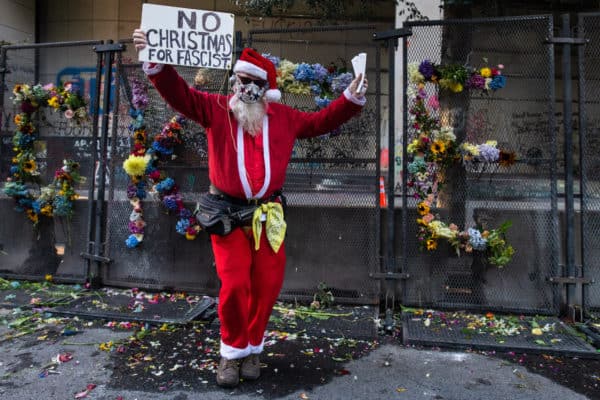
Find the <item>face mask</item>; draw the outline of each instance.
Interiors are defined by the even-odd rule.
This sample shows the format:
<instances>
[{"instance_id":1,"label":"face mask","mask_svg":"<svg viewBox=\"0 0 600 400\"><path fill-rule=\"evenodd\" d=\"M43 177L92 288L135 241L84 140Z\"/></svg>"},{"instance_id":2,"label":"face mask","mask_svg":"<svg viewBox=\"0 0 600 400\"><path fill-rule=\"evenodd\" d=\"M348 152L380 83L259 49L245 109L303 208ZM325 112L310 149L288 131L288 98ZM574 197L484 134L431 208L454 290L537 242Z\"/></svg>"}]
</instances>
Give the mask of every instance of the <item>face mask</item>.
<instances>
[{"instance_id":1,"label":"face mask","mask_svg":"<svg viewBox=\"0 0 600 400\"><path fill-rule=\"evenodd\" d=\"M238 77L236 80L236 87L235 89L238 94L241 101L248 104L256 103L265 93L265 86L260 86L251 81L245 84Z\"/></svg>"}]
</instances>

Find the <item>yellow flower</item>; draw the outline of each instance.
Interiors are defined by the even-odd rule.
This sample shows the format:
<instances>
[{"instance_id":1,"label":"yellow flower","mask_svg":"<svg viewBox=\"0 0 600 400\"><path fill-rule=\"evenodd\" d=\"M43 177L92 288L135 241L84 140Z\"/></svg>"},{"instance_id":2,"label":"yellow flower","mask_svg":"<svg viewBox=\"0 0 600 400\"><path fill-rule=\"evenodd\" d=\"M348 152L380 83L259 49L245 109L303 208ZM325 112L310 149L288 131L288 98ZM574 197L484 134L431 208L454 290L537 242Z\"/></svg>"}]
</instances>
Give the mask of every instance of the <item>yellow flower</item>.
<instances>
[{"instance_id":1,"label":"yellow flower","mask_svg":"<svg viewBox=\"0 0 600 400\"><path fill-rule=\"evenodd\" d=\"M34 172L36 168L36 164L34 160L28 160L23 163L23 171L30 174Z\"/></svg>"},{"instance_id":2,"label":"yellow flower","mask_svg":"<svg viewBox=\"0 0 600 400\"><path fill-rule=\"evenodd\" d=\"M445 143L443 141L437 140L433 142L430 148L433 153L437 155L438 154L444 153L446 149Z\"/></svg>"},{"instance_id":3,"label":"yellow flower","mask_svg":"<svg viewBox=\"0 0 600 400\"><path fill-rule=\"evenodd\" d=\"M420 215L425 215L429 213L430 209L430 208L428 204L424 202L420 202L417 207L417 209Z\"/></svg>"},{"instance_id":4,"label":"yellow flower","mask_svg":"<svg viewBox=\"0 0 600 400\"><path fill-rule=\"evenodd\" d=\"M492 73L491 69L489 67L485 67L480 69L480 73L482 77L487 78L491 77Z\"/></svg>"},{"instance_id":5,"label":"yellow flower","mask_svg":"<svg viewBox=\"0 0 600 400\"><path fill-rule=\"evenodd\" d=\"M432 239L428 239L426 243L427 250L435 250L437 247L437 241L436 241Z\"/></svg>"},{"instance_id":6,"label":"yellow flower","mask_svg":"<svg viewBox=\"0 0 600 400\"><path fill-rule=\"evenodd\" d=\"M59 100L57 96L54 96L48 100L48 105L51 107L56 109L60 107Z\"/></svg>"},{"instance_id":7,"label":"yellow flower","mask_svg":"<svg viewBox=\"0 0 600 400\"><path fill-rule=\"evenodd\" d=\"M53 213L53 210L51 205L45 205L40 209L40 213L45 216L51 217Z\"/></svg>"},{"instance_id":8,"label":"yellow flower","mask_svg":"<svg viewBox=\"0 0 600 400\"><path fill-rule=\"evenodd\" d=\"M39 218L38 216L33 209L29 209L25 212L27 213L27 217L34 223L37 223Z\"/></svg>"},{"instance_id":9,"label":"yellow flower","mask_svg":"<svg viewBox=\"0 0 600 400\"><path fill-rule=\"evenodd\" d=\"M48 282L52 282L53 278L54 277L50 274L46 274L45 276L45 280Z\"/></svg>"},{"instance_id":10,"label":"yellow flower","mask_svg":"<svg viewBox=\"0 0 600 400\"><path fill-rule=\"evenodd\" d=\"M539 336L543 334L543 331L539 328L533 328L531 331L532 334L535 335Z\"/></svg>"},{"instance_id":11,"label":"yellow flower","mask_svg":"<svg viewBox=\"0 0 600 400\"><path fill-rule=\"evenodd\" d=\"M449 86L450 90L455 93L458 93L463 91L463 86L461 83L457 82L451 82Z\"/></svg>"},{"instance_id":12,"label":"yellow flower","mask_svg":"<svg viewBox=\"0 0 600 400\"><path fill-rule=\"evenodd\" d=\"M140 176L144 175L149 161L150 161L150 156L140 156L130 155L127 160L123 161L123 167L129 176Z\"/></svg>"},{"instance_id":13,"label":"yellow flower","mask_svg":"<svg viewBox=\"0 0 600 400\"><path fill-rule=\"evenodd\" d=\"M16 125L20 125L22 120L21 114L16 114L14 118L14 122Z\"/></svg>"},{"instance_id":14,"label":"yellow flower","mask_svg":"<svg viewBox=\"0 0 600 400\"><path fill-rule=\"evenodd\" d=\"M185 236L187 240L193 240L197 237L196 236L195 234L191 234L188 232L186 232Z\"/></svg>"}]
</instances>

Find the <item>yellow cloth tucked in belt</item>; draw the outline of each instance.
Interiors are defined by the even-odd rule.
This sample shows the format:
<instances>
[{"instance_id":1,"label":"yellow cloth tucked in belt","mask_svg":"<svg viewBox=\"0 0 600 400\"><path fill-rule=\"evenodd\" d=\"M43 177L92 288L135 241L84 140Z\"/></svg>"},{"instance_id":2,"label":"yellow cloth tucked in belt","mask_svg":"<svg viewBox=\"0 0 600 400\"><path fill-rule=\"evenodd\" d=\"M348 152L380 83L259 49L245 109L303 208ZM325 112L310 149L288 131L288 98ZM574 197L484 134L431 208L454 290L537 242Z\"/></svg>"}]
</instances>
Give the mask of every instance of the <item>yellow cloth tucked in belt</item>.
<instances>
[{"instance_id":1,"label":"yellow cloth tucked in belt","mask_svg":"<svg viewBox=\"0 0 600 400\"><path fill-rule=\"evenodd\" d=\"M281 204L276 202L270 202L259 205L253 214L252 225L253 235L255 242L255 250L258 250L260 246L260 238L262 231L262 217L264 213L266 216L266 236L269 243L274 252L277 253L283 242L285 237L286 229L287 225L284 219L284 212Z\"/></svg>"}]
</instances>

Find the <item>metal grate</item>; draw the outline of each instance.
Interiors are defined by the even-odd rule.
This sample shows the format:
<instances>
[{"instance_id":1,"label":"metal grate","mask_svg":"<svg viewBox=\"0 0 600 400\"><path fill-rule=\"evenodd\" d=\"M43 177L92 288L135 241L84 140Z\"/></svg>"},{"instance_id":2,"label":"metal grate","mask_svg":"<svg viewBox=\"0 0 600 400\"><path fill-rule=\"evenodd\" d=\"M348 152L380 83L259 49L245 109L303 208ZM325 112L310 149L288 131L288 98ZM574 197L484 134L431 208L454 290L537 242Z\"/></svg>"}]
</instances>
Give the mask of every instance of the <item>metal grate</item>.
<instances>
[{"instance_id":1,"label":"metal grate","mask_svg":"<svg viewBox=\"0 0 600 400\"><path fill-rule=\"evenodd\" d=\"M555 354L571 356L578 356L588 358L599 358L600 356L595 348L589 344L568 326L555 317L549 317L537 318L538 323L542 326L548 324L555 327L552 331L539 336L529 333L529 328L520 334L508 335L478 334L473 331L465 320L452 319L452 323L441 325L433 322L428 326L424 323L425 317L415 317L410 311L402 314L403 332L403 344L421 345L452 348L473 348L483 350L510 351L525 351L529 353Z\"/></svg>"}]
</instances>

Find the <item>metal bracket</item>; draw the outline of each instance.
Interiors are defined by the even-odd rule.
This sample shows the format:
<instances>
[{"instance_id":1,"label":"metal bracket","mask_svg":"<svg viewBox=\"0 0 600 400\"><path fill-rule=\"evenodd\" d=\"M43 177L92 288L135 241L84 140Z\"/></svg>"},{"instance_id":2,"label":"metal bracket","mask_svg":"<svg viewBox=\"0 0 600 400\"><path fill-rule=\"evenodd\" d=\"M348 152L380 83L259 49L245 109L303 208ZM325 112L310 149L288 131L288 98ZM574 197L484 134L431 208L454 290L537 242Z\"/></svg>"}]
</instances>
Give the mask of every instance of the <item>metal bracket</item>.
<instances>
[{"instance_id":1,"label":"metal bracket","mask_svg":"<svg viewBox=\"0 0 600 400\"><path fill-rule=\"evenodd\" d=\"M382 272L384 273L371 273L370 272L369 277L375 279L382 279L397 280L408 279L411 275L407 273L388 273Z\"/></svg>"},{"instance_id":2,"label":"metal bracket","mask_svg":"<svg viewBox=\"0 0 600 400\"><path fill-rule=\"evenodd\" d=\"M549 283L550 282L560 284L591 284L596 282L592 279L588 278L566 277L552 277L548 278Z\"/></svg>"},{"instance_id":3,"label":"metal bracket","mask_svg":"<svg viewBox=\"0 0 600 400\"><path fill-rule=\"evenodd\" d=\"M98 261L104 263L108 263L112 262L112 259L103 256L95 255L88 253L83 252L79 254L81 255L80 256L86 259L94 261Z\"/></svg>"},{"instance_id":4,"label":"metal bracket","mask_svg":"<svg viewBox=\"0 0 600 400\"><path fill-rule=\"evenodd\" d=\"M103 52L105 52L124 51L126 48L125 44L121 43L113 43L109 44L104 44L93 46L93 50L98 53Z\"/></svg>"},{"instance_id":5,"label":"metal bracket","mask_svg":"<svg viewBox=\"0 0 600 400\"><path fill-rule=\"evenodd\" d=\"M397 29L381 32L377 32L373 34L373 40L381 40L396 39L400 37L412 36L412 30L409 28L400 28L402 29Z\"/></svg>"},{"instance_id":6,"label":"metal bracket","mask_svg":"<svg viewBox=\"0 0 600 400\"><path fill-rule=\"evenodd\" d=\"M580 45L584 45L589 43L589 39L583 38L560 37L553 37L551 38L546 38L544 42L546 44L565 44Z\"/></svg>"}]
</instances>

